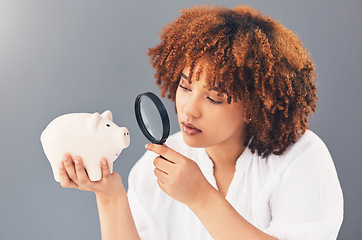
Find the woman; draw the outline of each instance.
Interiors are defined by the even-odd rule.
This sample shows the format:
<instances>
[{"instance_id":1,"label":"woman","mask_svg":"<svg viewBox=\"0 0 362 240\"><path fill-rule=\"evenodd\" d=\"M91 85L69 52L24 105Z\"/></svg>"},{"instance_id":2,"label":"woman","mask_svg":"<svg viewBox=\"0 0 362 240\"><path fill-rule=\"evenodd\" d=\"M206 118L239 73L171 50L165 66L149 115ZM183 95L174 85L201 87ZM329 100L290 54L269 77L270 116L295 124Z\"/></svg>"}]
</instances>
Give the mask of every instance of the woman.
<instances>
[{"instance_id":1,"label":"woman","mask_svg":"<svg viewBox=\"0 0 362 240\"><path fill-rule=\"evenodd\" d=\"M163 96L167 95L175 104L181 131L170 137L165 145L148 144L146 154L139 160L130 173L128 196L117 173L110 174L107 162L102 158L103 178L98 182L90 182L84 170L80 156L73 160L67 153L59 169L62 187L72 187L95 192L97 200L103 239L305 239L336 239L343 217L343 196L332 159L322 140L308 129L307 116L316 110L316 93L314 67L308 52L294 34L280 24L248 7L239 7L232 10L220 7L201 6L182 11L182 15L163 29L160 44L150 49L151 64L156 70L155 76Z\"/></svg>"}]
</instances>

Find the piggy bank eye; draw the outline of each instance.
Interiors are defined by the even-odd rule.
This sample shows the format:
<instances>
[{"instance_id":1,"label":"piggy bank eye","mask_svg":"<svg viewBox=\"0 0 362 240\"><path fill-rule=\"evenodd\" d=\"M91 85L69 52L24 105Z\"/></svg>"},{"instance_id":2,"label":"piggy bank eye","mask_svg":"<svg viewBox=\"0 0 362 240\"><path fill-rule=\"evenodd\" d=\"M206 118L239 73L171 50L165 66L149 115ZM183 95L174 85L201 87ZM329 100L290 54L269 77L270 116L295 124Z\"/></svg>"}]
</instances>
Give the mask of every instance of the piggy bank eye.
<instances>
[{"instance_id":1,"label":"piggy bank eye","mask_svg":"<svg viewBox=\"0 0 362 240\"><path fill-rule=\"evenodd\" d=\"M106 124L107 127L110 127L110 124Z\"/></svg>"}]
</instances>

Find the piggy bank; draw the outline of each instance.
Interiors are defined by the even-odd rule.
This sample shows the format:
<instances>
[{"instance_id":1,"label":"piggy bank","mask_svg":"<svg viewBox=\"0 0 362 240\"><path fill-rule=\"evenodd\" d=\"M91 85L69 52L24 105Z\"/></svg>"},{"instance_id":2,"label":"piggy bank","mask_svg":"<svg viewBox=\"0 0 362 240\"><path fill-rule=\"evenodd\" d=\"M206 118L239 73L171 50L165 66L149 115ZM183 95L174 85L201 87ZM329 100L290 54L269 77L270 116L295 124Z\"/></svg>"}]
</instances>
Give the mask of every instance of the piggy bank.
<instances>
[{"instance_id":1,"label":"piggy bank","mask_svg":"<svg viewBox=\"0 0 362 240\"><path fill-rule=\"evenodd\" d=\"M100 163L102 158L107 158L111 173L113 170L113 163L120 154L123 149L129 146L130 140L129 131L124 127L119 127L114 123L111 111L108 110L101 114L97 113L71 113L60 116L50 122L41 135L41 141L45 154L50 162L55 180L59 183L59 165L62 160L65 153L69 153L72 157L79 156L83 159L84 166L91 181L96 181L100 180L102 175Z\"/></svg>"}]
</instances>

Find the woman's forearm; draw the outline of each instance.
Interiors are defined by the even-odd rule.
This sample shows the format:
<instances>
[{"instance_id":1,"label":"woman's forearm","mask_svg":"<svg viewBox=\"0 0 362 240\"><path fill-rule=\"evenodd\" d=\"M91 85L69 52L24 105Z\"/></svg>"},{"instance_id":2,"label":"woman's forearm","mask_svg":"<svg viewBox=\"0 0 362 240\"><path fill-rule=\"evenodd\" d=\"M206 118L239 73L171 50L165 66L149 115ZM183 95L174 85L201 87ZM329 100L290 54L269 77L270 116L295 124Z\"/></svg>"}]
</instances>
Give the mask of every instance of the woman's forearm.
<instances>
[{"instance_id":1,"label":"woman's forearm","mask_svg":"<svg viewBox=\"0 0 362 240\"><path fill-rule=\"evenodd\" d=\"M200 220L215 240L224 239L232 240L235 239L253 239L274 240L277 239L263 232L254 226L242 217L232 206L224 197L220 192L213 188L203 200L192 206L189 206L193 212L197 215Z\"/></svg>"},{"instance_id":2,"label":"woman's forearm","mask_svg":"<svg viewBox=\"0 0 362 240\"><path fill-rule=\"evenodd\" d=\"M140 239L136 229L129 205L126 191L124 190L122 193L112 197L99 195L96 194L97 203L101 230L102 240L119 240L123 239L130 240L138 240Z\"/></svg>"}]
</instances>

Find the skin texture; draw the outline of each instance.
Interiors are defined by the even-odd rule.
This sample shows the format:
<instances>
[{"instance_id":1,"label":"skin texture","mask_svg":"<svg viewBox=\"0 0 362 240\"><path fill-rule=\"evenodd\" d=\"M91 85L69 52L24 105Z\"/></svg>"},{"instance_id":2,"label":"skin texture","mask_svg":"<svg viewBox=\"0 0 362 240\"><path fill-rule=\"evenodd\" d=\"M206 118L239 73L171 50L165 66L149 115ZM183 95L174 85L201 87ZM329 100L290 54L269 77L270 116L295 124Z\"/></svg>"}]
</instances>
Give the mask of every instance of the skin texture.
<instances>
[{"instance_id":1,"label":"skin texture","mask_svg":"<svg viewBox=\"0 0 362 240\"><path fill-rule=\"evenodd\" d=\"M245 149L244 143L246 138L246 124L242 117L243 115L243 106L242 101L227 103L226 93L218 97L218 92L214 90L209 91L206 87L206 74L202 71L198 81L193 81L189 85L187 73L189 72L189 67L186 67L180 80L179 86L176 92L176 105L178 120L183 137L186 144L192 147L203 147L214 162L214 174L220 191L225 196L235 171L236 160ZM202 131L195 134L188 134L185 130L184 123L192 125ZM209 64L204 60L200 60L195 67L196 71L203 66Z\"/></svg>"},{"instance_id":2,"label":"skin texture","mask_svg":"<svg viewBox=\"0 0 362 240\"><path fill-rule=\"evenodd\" d=\"M179 124L186 144L192 147L203 147L210 151L212 148L225 147L233 143L236 143L233 145L242 145L245 140L245 123L242 117L243 115L243 109L241 101L228 104L226 96L218 96L217 91L208 91L205 81L206 75L204 71L200 77L199 81L193 81L190 85L188 82L188 78L181 77L179 86L176 92L176 107ZM183 123L188 123L202 131L197 134L191 135L184 131ZM207 64L205 61L200 61L196 68L197 70L201 66ZM182 72L186 73L182 76L186 76L189 70L189 66Z\"/></svg>"}]
</instances>

